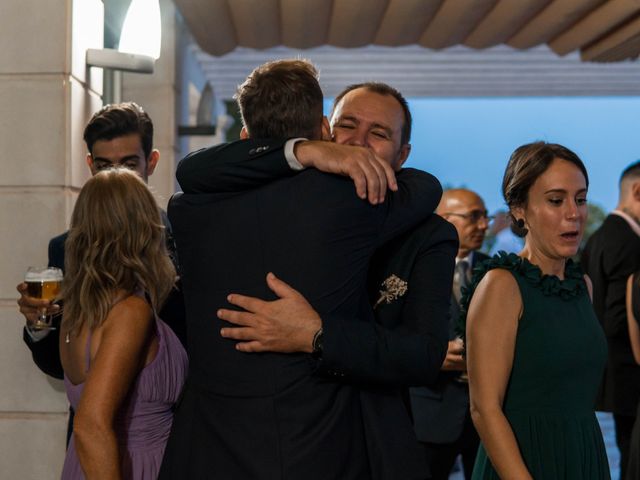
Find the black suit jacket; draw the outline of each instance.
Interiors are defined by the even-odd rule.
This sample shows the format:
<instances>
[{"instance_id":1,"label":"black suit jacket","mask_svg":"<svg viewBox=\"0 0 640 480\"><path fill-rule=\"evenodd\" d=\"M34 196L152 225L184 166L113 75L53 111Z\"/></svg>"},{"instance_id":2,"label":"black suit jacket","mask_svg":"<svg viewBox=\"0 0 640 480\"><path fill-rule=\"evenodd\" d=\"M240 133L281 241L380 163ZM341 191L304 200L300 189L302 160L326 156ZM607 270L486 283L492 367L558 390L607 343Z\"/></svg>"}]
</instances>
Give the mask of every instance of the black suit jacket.
<instances>
[{"instance_id":1,"label":"black suit jacket","mask_svg":"<svg viewBox=\"0 0 640 480\"><path fill-rule=\"evenodd\" d=\"M375 248L428 215L435 208L441 192L436 180L428 174L408 171L399 176L400 190L382 205L372 206L357 198L351 181L312 170L243 193L185 194L171 200L169 211L183 268L189 339L191 373L184 399L178 409L160 478L189 477L208 472L227 478L423 478L425 466L413 439L407 414L395 390L369 390L357 382L361 372L357 345L351 345L352 356L342 365L331 363L333 338L345 336L342 319L362 323L364 335L376 335L365 283L369 262ZM275 298L266 286L265 274L271 270L299 290L322 316L325 333L323 358L319 363L306 354L242 354L234 349L235 342L221 338L218 330L224 324L215 317L215 310L226 304L226 295L233 291L270 299ZM389 427L388 435L402 443L394 466L373 457L386 450L381 446L383 429L370 426L382 423ZM206 174L188 161L182 161L177 174L181 186L188 191L185 172L194 173L199 184ZM260 146L252 149L254 157L282 149L283 142L255 141L242 144ZM198 151L196 157L211 161L220 150L233 151L234 145ZM281 171L290 173L285 162Z\"/></svg>"},{"instance_id":2,"label":"black suit jacket","mask_svg":"<svg viewBox=\"0 0 640 480\"><path fill-rule=\"evenodd\" d=\"M55 378L62 379L64 374L60 359L59 348L59 328L51 331L42 339L34 342L24 327L23 332L23 340L31 351L34 362L42 372ZM159 315L174 331L183 344L186 345L186 328L183 298L179 281L171 292L161 310ZM64 269L64 247L68 231L51 239L48 246L48 266ZM167 247L177 270L179 269L170 225L165 213L161 212L167 238ZM61 314L53 318L53 325L59 327Z\"/></svg>"},{"instance_id":3,"label":"black suit jacket","mask_svg":"<svg viewBox=\"0 0 640 480\"><path fill-rule=\"evenodd\" d=\"M625 219L616 214L607 216L601 227L591 236L582 255L581 265L593 282L593 299L594 309L604 329L608 344L608 359L602 387L599 395L597 409L605 411L610 411L616 414L635 416L638 402L640 398L640 368L635 362L631 349L628 333L625 302L626 282L629 276L640 268L640 237L635 234Z\"/></svg>"},{"instance_id":4,"label":"black suit jacket","mask_svg":"<svg viewBox=\"0 0 640 480\"><path fill-rule=\"evenodd\" d=\"M414 388L411 389L411 404L416 435L419 441L442 444L452 443L458 439L463 431L464 424L469 408L469 395L468 384L457 380L461 372L440 371L436 380L433 385ZM449 340L455 339L460 312L460 308L457 300L450 290L450 309L451 315L449 331ZM473 253L471 268L475 268L477 264L490 257L478 251Z\"/></svg>"}]
</instances>

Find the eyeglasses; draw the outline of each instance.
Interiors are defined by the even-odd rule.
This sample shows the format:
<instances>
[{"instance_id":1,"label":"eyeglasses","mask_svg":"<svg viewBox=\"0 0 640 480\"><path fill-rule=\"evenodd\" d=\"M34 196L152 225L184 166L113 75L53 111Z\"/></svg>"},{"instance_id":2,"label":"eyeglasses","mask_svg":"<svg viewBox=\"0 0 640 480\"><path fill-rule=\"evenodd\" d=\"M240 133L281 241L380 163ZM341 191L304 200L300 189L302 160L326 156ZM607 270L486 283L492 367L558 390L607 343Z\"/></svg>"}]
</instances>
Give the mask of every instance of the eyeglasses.
<instances>
[{"instance_id":1,"label":"eyeglasses","mask_svg":"<svg viewBox=\"0 0 640 480\"><path fill-rule=\"evenodd\" d=\"M477 224L480 220L484 219L488 223L494 220L495 216L488 214L487 210L474 210L465 214L452 212L444 213L443 212L442 216L457 216L463 218L473 224Z\"/></svg>"}]
</instances>

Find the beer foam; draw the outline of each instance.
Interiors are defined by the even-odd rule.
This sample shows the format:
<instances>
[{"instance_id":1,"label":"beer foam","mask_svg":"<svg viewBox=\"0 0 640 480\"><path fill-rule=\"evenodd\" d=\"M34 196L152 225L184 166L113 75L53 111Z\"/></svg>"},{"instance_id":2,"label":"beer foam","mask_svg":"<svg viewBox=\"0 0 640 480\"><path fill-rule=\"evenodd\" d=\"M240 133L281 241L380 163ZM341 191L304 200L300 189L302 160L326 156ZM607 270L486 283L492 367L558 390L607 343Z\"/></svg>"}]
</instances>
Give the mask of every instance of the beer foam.
<instances>
[{"instance_id":1,"label":"beer foam","mask_svg":"<svg viewBox=\"0 0 640 480\"><path fill-rule=\"evenodd\" d=\"M38 271L28 271L25 276L25 282L58 281L62 281L63 278L62 271L58 269L49 268Z\"/></svg>"}]
</instances>

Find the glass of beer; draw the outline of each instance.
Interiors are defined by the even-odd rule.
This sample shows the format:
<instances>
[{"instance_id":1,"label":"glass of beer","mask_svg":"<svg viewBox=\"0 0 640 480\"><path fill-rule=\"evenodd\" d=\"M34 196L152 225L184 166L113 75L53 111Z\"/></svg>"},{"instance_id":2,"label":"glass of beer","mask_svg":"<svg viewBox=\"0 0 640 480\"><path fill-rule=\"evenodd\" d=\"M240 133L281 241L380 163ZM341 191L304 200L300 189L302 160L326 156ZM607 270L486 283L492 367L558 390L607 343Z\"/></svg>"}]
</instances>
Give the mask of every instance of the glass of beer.
<instances>
[{"instance_id":1,"label":"glass of beer","mask_svg":"<svg viewBox=\"0 0 640 480\"><path fill-rule=\"evenodd\" d=\"M54 267L29 267L25 276L25 282L27 285L27 292L28 296L39 299L52 301L57 297L60 291L63 275L62 270ZM45 329L52 330L56 328L51 325L52 316L48 315L45 307L40 313L38 319L31 328L43 330Z\"/></svg>"}]
</instances>

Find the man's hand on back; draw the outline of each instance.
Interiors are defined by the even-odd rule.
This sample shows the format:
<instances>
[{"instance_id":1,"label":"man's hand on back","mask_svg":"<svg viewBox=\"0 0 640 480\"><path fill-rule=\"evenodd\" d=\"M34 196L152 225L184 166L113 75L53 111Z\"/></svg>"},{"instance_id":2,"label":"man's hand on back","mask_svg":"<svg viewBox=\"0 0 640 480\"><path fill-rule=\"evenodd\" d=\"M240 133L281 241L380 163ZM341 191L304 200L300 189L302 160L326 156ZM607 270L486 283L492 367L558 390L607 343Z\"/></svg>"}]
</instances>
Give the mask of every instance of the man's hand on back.
<instances>
[{"instance_id":1,"label":"man's hand on back","mask_svg":"<svg viewBox=\"0 0 640 480\"><path fill-rule=\"evenodd\" d=\"M321 171L350 177L354 181L358 196L363 199L368 199L371 204L383 203L388 188L397 191L397 184L394 170L390 165L368 148L348 145L341 145L324 141L304 141L296 143L294 152L297 159L303 166L316 168Z\"/></svg>"},{"instance_id":2,"label":"man's hand on back","mask_svg":"<svg viewBox=\"0 0 640 480\"><path fill-rule=\"evenodd\" d=\"M238 326L221 328L221 335L226 338L238 340L236 348L244 352L267 352L289 353L302 352L311 353L314 334L322 327L321 318L301 294L271 273L267 274L267 283L270 288L280 299L272 301L264 301L257 298L234 294L228 296L228 302L245 310L239 311L223 309L218 310L217 316L222 319Z\"/></svg>"}]
</instances>

